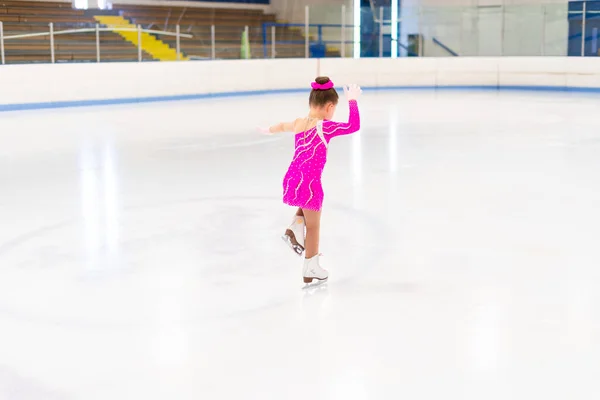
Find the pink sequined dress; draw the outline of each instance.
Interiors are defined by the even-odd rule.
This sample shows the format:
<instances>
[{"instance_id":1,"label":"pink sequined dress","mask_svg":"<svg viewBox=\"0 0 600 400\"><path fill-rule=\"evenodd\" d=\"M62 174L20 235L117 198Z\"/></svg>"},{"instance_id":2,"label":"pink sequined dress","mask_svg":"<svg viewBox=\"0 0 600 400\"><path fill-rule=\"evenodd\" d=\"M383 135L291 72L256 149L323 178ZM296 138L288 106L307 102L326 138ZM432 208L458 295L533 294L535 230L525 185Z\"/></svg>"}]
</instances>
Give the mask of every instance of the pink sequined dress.
<instances>
[{"instance_id":1,"label":"pink sequined dress","mask_svg":"<svg viewBox=\"0 0 600 400\"><path fill-rule=\"evenodd\" d=\"M319 121L315 127L304 132L296 133L295 138L295 154L283 181L283 202L291 206L317 211L321 210L324 197L321 181L321 177L327 158L327 150L330 140L334 137L342 135L352 134L360 129L360 119L358 107L356 100L351 100L349 104L350 110L349 121L345 123L334 122L325 120Z\"/></svg>"}]
</instances>

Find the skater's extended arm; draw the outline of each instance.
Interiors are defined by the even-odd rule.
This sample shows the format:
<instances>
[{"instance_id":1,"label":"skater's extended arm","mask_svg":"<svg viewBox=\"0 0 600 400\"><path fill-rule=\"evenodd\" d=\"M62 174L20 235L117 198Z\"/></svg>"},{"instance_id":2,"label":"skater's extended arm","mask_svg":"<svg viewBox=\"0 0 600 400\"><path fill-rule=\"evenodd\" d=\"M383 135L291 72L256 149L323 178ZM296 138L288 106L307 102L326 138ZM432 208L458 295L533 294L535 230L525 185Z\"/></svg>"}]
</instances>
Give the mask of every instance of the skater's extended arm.
<instances>
[{"instance_id":1,"label":"skater's extended arm","mask_svg":"<svg viewBox=\"0 0 600 400\"><path fill-rule=\"evenodd\" d=\"M294 128L299 119L294 120L296 121L290 122L283 122L276 125L271 126L269 129L269 133L273 134L287 132L294 132Z\"/></svg>"},{"instance_id":2,"label":"skater's extended arm","mask_svg":"<svg viewBox=\"0 0 600 400\"><path fill-rule=\"evenodd\" d=\"M348 88L344 88L349 104L349 117L348 122L344 123L339 122L327 121L323 122L323 133L331 137L335 137L335 136L351 134L360 130L360 115L358 107L357 99L361 93L361 89L357 85L353 85Z\"/></svg>"}]
</instances>

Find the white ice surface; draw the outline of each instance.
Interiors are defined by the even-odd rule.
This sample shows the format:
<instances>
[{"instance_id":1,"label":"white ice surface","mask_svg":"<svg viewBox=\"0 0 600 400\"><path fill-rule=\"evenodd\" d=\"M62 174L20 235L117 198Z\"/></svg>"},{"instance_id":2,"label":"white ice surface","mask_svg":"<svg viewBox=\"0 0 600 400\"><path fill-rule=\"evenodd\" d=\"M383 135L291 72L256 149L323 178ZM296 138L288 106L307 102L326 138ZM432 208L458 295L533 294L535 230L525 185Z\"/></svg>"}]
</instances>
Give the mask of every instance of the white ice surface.
<instances>
[{"instance_id":1,"label":"white ice surface","mask_svg":"<svg viewBox=\"0 0 600 400\"><path fill-rule=\"evenodd\" d=\"M281 181L293 152L292 136L264 137L253 128L301 116L306 112L306 96L292 95L9 113L0 114L0 399L172 400L259 399L551 400L600 399L600 97L554 93L436 92L367 92L361 102L362 133L332 140L324 178L325 200L322 227L322 251L331 282L313 290L302 290L300 261L279 238L294 211L281 203ZM347 117L345 102L340 104L337 120Z\"/></svg>"}]
</instances>

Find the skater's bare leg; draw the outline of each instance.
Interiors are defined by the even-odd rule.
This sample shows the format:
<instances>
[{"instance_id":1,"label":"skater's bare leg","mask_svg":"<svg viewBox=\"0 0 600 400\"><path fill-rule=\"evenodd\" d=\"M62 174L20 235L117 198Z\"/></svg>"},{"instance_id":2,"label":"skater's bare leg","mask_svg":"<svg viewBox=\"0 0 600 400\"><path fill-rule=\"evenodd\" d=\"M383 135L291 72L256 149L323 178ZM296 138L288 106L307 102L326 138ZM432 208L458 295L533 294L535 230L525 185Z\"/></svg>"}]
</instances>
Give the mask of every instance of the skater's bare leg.
<instances>
[{"instance_id":1,"label":"skater's bare leg","mask_svg":"<svg viewBox=\"0 0 600 400\"><path fill-rule=\"evenodd\" d=\"M319 254L320 229L321 211L314 211L307 209L303 209L306 226L305 249L305 258L309 259Z\"/></svg>"},{"instance_id":2,"label":"skater's bare leg","mask_svg":"<svg viewBox=\"0 0 600 400\"><path fill-rule=\"evenodd\" d=\"M300 208L299 207L296 213L296 217L297 216L303 217L304 215L304 213L302 209Z\"/></svg>"}]
</instances>

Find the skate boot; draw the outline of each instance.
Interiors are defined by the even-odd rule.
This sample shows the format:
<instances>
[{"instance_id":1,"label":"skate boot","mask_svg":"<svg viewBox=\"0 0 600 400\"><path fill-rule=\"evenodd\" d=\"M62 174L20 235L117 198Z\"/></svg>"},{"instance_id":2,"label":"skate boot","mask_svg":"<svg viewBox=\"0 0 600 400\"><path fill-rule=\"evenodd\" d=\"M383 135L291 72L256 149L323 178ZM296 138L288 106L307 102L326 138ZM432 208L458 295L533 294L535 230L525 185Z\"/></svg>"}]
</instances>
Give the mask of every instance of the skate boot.
<instances>
[{"instance_id":1,"label":"skate boot","mask_svg":"<svg viewBox=\"0 0 600 400\"><path fill-rule=\"evenodd\" d=\"M304 283L311 283L315 280L322 281L326 281L328 278L328 271L322 268L319 261L321 254L320 254L308 259L304 259L303 276Z\"/></svg>"},{"instance_id":2,"label":"skate boot","mask_svg":"<svg viewBox=\"0 0 600 400\"><path fill-rule=\"evenodd\" d=\"M295 216L294 220L290 226L286 229L285 233L282 238L298 256L301 256L304 251L305 235L305 224L304 217L300 216Z\"/></svg>"}]
</instances>

